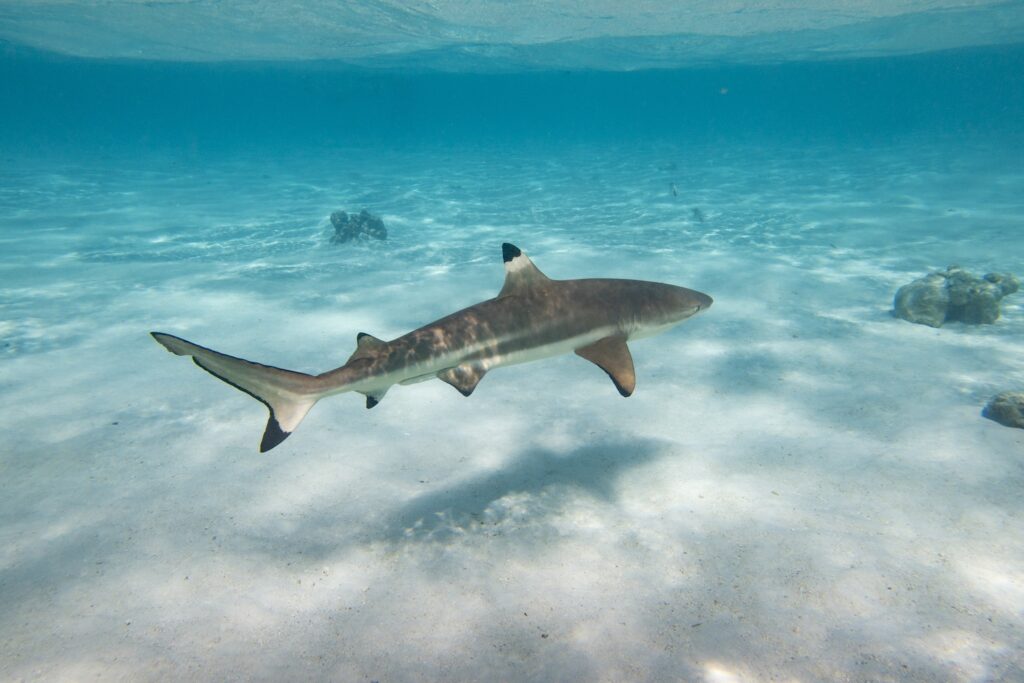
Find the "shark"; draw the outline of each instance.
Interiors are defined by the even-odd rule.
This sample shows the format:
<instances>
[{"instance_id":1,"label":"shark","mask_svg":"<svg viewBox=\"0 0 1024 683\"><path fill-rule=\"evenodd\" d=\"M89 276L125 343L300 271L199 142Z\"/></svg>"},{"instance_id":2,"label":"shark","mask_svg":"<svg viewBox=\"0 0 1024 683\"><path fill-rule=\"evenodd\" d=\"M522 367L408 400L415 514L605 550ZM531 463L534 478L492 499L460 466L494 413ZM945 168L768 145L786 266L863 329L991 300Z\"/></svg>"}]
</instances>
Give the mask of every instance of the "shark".
<instances>
[{"instance_id":1,"label":"shark","mask_svg":"<svg viewBox=\"0 0 1024 683\"><path fill-rule=\"evenodd\" d=\"M493 369L573 353L596 365L608 375L621 396L628 397L635 391L636 377L628 342L662 333L711 306L714 300L705 293L670 284L628 279L551 279L541 272L521 249L507 242L501 246L505 268L505 282L497 296L453 313L387 342L364 332L357 335L357 347L344 365L317 375L308 374L257 363L216 351L164 332L150 332L154 339L174 355L190 356L195 364L215 377L261 401L269 410L269 417L258 450L265 453L285 440L320 399L352 391L364 395L367 409L378 405L393 385L406 385L436 378L446 382L468 398L485 375Z\"/></svg>"}]
</instances>

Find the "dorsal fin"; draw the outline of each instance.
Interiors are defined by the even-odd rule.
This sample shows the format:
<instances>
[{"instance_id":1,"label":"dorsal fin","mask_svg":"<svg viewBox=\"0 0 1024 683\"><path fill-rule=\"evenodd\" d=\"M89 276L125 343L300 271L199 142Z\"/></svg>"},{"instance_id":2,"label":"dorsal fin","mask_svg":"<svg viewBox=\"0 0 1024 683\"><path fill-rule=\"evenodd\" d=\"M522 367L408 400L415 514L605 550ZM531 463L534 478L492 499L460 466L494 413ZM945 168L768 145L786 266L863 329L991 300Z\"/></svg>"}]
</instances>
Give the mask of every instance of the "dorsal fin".
<instances>
[{"instance_id":1,"label":"dorsal fin","mask_svg":"<svg viewBox=\"0 0 1024 683\"><path fill-rule=\"evenodd\" d=\"M357 348L347 361L350 362L362 358L367 358L375 356L386 346L386 342L366 333L361 332L357 336Z\"/></svg>"},{"instance_id":2,"label":"dorsal fin","mask_svg":"<svg viewBox=\"0 0 1024 683\"><path fill-rule=\"evenodd\" d=\"M505 296L516 293L537 285L549 282L549 278L540 271L520 249L509 243L504 243L502 247L506 273L506 278L499 296Z\"/></svg>"}]
</instances>

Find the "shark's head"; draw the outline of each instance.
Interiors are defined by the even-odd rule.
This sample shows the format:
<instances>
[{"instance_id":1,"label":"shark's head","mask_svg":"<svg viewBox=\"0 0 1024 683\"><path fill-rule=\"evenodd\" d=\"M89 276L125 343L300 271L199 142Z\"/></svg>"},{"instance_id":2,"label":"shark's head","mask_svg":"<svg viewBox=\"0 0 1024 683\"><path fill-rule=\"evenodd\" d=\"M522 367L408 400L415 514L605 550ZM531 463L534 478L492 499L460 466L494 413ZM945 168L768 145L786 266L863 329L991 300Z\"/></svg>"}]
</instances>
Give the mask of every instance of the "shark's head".
<instances>
[{"instance_id":1,"label":"shark's head","mask_svg":"<svg viewBox=\"0 0 1024 683\"><path fill-rule=\"evenodd\" d=\"M630 338L641 338L660 333L705 310L712 305L713 299L704 293L678 286L658 283L635 282L636 291L631 293L634 305L633 326L634 331L630 334Z\"/></svg>"},{"instance_id":2,"label":"shark's head","mask_svg":"<svg viewBox=\"0 0 1024 683\"><path fill-rule=\"evenodd\" d=\"M676 286L669 285L664 295L666 312L671 320L679 322L688 318L710 307L714 300L708 295L698 291Z\"/></svg>"},{"instance_id":3,"label":"shark's head","mask_svg":"<svg viewBox=\"0 0 1024 683\"><path fill-rule=\"evenodd\" d=\"M713 304L713 299L709 295L693 290L687 290L698 302L698 312L705 310Z\"/></svg>"}]
</instances>

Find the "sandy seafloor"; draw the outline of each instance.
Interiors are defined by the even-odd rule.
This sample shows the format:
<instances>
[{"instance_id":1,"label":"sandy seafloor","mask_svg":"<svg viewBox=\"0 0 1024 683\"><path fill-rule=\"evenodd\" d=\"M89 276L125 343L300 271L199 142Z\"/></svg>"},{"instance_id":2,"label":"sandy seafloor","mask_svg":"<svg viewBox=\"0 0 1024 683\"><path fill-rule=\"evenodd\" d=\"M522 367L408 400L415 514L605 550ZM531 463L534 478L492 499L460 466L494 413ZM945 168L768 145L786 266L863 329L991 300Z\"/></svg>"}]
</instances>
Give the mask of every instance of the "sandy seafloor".
<instances>
[{"instance_id":1,"label":"sandy seafloor","mask_svg":"<svg viewBox=\"0 0 1024 683\"><path fill-rule=\"evenodd\" d=\"M0 396L0 680L1007 681L1024 678L1024 434L980 417L985 400L1000 390L1024 390L1024 293L1008 298L997 325L932 329L891 318L892 293L905 282L955 262L975 272L1024 272L1024 179L1018 145L920 139L890 145L690 148L668 144L436 151L324 150L203 160L174 155L53 162L10 156L0 171ZM439 381L396 388L371 412L356 394L324 400L282 447L259 455L264 407L158 347L146 332L165 330L234 355L314 373L342 364L361 330L387 339L496 293L502 284L502 241L519 244L550 277L635 277L681 284L713 295L713 308L669 333L632 344L639 388L624 401L600 370L572 356L492 372L469 400ZM326 216L334 209L382 213L392 235L386 244L330 246Z\"/></svg>"}]
</instances>

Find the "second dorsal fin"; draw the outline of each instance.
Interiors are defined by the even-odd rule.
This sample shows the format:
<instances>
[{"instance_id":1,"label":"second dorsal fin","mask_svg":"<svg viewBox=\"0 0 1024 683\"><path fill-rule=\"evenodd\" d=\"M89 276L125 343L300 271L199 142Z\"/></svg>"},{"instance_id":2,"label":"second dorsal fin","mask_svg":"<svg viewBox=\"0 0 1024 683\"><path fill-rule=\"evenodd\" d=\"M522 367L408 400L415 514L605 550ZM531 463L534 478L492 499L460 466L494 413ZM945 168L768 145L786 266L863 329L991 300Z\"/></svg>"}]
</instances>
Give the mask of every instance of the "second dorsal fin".
<instances>
[{"instance_id":1,"label":"second dorsal fin","mask_svg":"<svg viewBox=\"0 0 1024 683\"><path fill-rule=\"evenodd\" d=\"M350 362L362 358L367 358L375 356L386 346L386 342L366 333L361 332L357 336L357 348L347 361Z\"/></svg>"},{"instance_id":2,"label":"second dorsal fin","mask_svg":"<svg viewBox=\"0 0 1024 683\"><path fill-rule=\"evenodd\" d=\"M550 281L548 277L542 273L520 249L509 243L504 243L502 247L506 273L506 278L499 296L507 296Z\"/></svg>"}]
</instances>

